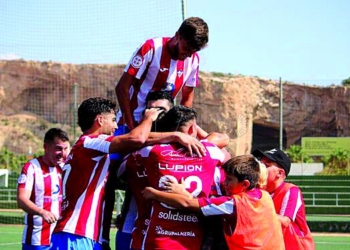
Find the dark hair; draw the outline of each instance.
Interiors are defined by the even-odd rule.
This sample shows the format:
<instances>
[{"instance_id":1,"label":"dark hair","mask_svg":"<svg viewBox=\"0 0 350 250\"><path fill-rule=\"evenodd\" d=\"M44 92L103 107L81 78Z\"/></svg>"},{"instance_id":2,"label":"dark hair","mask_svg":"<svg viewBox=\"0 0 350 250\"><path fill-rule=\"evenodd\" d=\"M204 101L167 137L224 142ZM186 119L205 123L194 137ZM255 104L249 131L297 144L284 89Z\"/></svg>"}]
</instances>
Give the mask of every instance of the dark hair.
<instances>
[{"instance_id":1,"label":"dark hair","mask_svg":"<svg viewBox=\"0 0 350 250\"><path fill-rule=\"evenodd\" d=\"M149 92L149 93L146 98L146 103L150 101L164 100L168 100L171 105L170 104L170 108L173 107L174 103L174 99L170 91L152 91L154 92Z\"/></svg>"},{"instance_id":2,"label":"dark hair","mask_svg":"<svg viewBox=\"0 0 350 250\"><path fill-rule=\"evenodd\" d=\"M254 156L250 155L242 155L229 159L223 166L223 168L226 174L230 174L236 177L237 177L238 181L241 182L247 179L250 183L250 187L249 185L248 190L250 190L256 187L260 178L260 165L259 163Z\"/></svg>"},{"instance_id":3,"label":"dark hair","mask_svg":"<svg viewBox=\"0 0 350 250\"><path fill-rule=\"evenodd\" d=\"M191 108L181 105L177 105L172 108L166 113L164 115L161 119L157 120L157 123L156 123L158 131L160 132L177 131L180 127L184 126L186 122L193 120L197 118L197 114L195 110Z\"/></svg>"},{"instance_id":4,"label":"dark hair","mask_svg":"<svg viewBox=\"0 0 350 250\"><path fill-rule=\"evenodd\" d=\"M55 138L57 138L64 142L69 141L69 138L67 133L61 129L59 128L50 128L45 134L44 139L44 143L48 143L49 144L54 142Z\"/></svg>"},{"instance_id":5,"label":"dark hair","mask_svg":"<svg viewBox=\"0 0 350 250\"><path fill-rule=\"evenodd\" d=\"M78 110L78 124L83 132L91 128L95 120L97 115L105 113L109 113L117 111L116 110L116 104L111 101L110 100L99 97L93 97L95 98L90 98L83 101L79 107Z\"/></svg>"},{"instance_id":6,"label":"dark hair","mask_svg":"<svg viewBox=\"0 0 350 250\"><path fill-rule=\"evenodd\" d=\"M209 34L209 29L207 23L202 19L198 17L191 17L184 20L179 29L178 32L181 38L185 39L185 40L190 48L197 51L201 50L208 43L209 37L208 32Z\"/></svg>"}]
</instances>

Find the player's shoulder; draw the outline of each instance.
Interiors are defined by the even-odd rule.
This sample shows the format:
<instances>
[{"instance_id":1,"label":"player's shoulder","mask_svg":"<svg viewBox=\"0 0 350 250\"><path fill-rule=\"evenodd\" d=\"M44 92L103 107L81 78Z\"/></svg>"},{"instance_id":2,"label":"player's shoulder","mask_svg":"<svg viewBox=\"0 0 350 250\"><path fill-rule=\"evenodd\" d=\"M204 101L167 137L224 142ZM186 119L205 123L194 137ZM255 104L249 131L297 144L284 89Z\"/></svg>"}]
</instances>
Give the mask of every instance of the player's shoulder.
<instances>
[{"instance_id":1,"label":"player's shoulder","mask_svg":"<svg viewBox=\"0 0 350 250\"><path fill-rule=\"evenodd\" d=\"M40 157L34 158L30 160L24 164L23 168L27 168L27 169L31 168L35 169L36 168L41 168L42 163L43 165L42 160L42 156L38 156Z\"/></svg>"},{"instance_id":2,"label":"player's shoulder","mask_svg":"<svg viewBox=\"0 0 350 250\"><path fill-rule=\"evenodd\" d=\"M98 151L106 152L107 151L108 153L108 146L111 142L115 136L103 134L98 134L100 135L87 135L83 136L76 142L74 146L78 147L78 148L81 147L94 149ZM73 150L74 147L71 149ZM103 145L104 147L101 146Z\"/></svg>"},{"instance_id":3,"label":"player's shoulder","mask_svg":"<svg viewBox=\"0 0 350 250\"><path fill-rule=\"evenodd\" d=\"M286 181L283 182L284 188L289 189L295 189L300 190L300 189L296 184Z\"/></svg>"},{"instance_id":4,"label":"player's shoulder","mask_svg":"<svg viewBox=\"0 0 350 250\"><path fill-rule=\"evenodd\" d=\"M219 147L218 147L214 144L206 140L204 140L202 141L201 139L201 142L206 149L210 152L216 153L223 154L223 153Z\"/></svg>"},{"instance_id":5,"label":"player's shoulder","mask_svg":"<svg viewBox=\"0 0 350 250\"><path fill-rule=\"evenodd\" d=\"M217 147L212 143L207 140L207 139L203 139L199 141L205 146L212 146Z\"/></svg>"},{"instance_id":6,"label":"player's shoulder","mask_svg":"<svg viewBox=\"0 0 350 250\"><path fill-rule=\"evenodd\" d=\"M153 37L155 38L150 38L144 41L146 42L143 43L143 47L154 47L156 46L164 43L164 39L166 38L163 37Z\"/></svg>"}]
</instances>

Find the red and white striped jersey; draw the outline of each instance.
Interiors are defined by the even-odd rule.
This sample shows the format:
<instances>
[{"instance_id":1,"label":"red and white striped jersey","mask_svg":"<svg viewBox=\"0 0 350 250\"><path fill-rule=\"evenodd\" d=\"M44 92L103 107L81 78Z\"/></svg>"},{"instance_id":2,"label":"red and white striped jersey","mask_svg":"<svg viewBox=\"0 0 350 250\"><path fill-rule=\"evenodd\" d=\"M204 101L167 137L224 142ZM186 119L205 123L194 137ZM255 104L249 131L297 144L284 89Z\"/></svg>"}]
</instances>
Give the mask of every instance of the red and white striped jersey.
<instances>
[{"instance_id":1,"label":"red and white striped jersey","mask_svg":"<svg viewBox=\"0 0 350 250\"><path fill-rule=\"evenodd\" d=\"M171 59L171 56L167 47L170 37L161 37L159 38L149 39L136 50L127 65L124 71L130 75L135 77L138 81L135 85L130 88L129 93L131 105L135 121L139 122L142 117L142 113L146 106L146 97L150 91L158 91L162 90L171 91L174 98L175 98L183 86L196 87L198 86L199 57L197 53L195 53L190 57L186 58L184 61ZM117 119L118 121L121 116L121 111L118 112Z\"/></svg>"},{"instance_id":2,"label":"red and white striped jersey","mask_svg":"<svg viewBox=\"0 0 350 250\"><path fill-rule=\"evenodd\" d=\"M218 148L209 142L201 141L206 148L207 154L202 157L191 157L186 149L177 144L162 144L144 148L138 151L141 157L138 159L141 165L145 166L149 185L159 190L163 190L164 182L171 179L179 183L182 181L187 191L198 197L208 197L210 191L216 165L221 164L224 160L224 153ZM159 202L153 201L149 224L147 225L143 247L146 249L199 249L202 241L203 233L200 224L200 219L198 214L186 211L178 210Z\"/></svg>"},{"instance_id":3,"label":"red and white striped jersey","mask_svg":"<svg viewBox=\"0 0 350 250\"><path fill-rule=\"evenodd\" d=\"M18 189L24 188L25 189L31 191L30 200L39 207L51 212L58 218L59 218L62 199L62 171L60 166L54 167L50 167L45 164L40 155L40 157L32 159L23 166L21 173L18 179ZM22 239L22 243L30 245L50 245L52 233L56 224L48 224L41 216L25 213L25 225Z\"/></svg>"},{"instance_id":4,"label":"red and white striped jersey","mask_svg":"<svg viewBox=\"0 0 350 250\"><path fill-rule=\"evenodd\" d=\"M96 241L101 241L101 231L103 216L103 212L105 201L105 186L108 175L108 169L110 161L108 153L110 144L113 136L104 135L92 136L82 135L72 148L71 152L67 159L67 161L63 168L63 199L61 216L57 223L54 232L65 232L89 238Z\"/></svg>"}]
</instances>

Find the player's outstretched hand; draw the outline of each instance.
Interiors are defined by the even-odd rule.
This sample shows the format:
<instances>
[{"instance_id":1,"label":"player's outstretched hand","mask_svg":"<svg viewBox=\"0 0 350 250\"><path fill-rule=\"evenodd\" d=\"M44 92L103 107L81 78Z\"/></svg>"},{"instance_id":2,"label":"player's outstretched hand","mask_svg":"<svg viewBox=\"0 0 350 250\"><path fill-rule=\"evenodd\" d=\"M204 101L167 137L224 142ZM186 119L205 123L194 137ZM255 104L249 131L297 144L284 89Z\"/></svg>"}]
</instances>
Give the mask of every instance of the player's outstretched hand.
<instances>
[{"instance_id":1,"label":"player's outstretched hand","mask_svg":"<svg viewBox=\"0 0 350 250\"><path fill-rule=\"evenodd\" d=\"M177 181L170 178L168 178L168 180L163 183L164 189L164 190L170 193L180 194L181 195L189 197L191 196L191 193L188 192L185 187L184 178L181 179L181 183L178 183Z\"/></svg>"},{"instance_id":2,"label":"player's outstretched hand","mask_svg":"<svg viewBox=\"0 0 350 250\"><path fill-rule=\"evenodd\" d=\"M187 134L181 133L181 136L178 137L177 142L186 147L189 152L191 156L197 155L198 157L202 157L206 155L205 147L203 145L198 139L192 136Z\"/></svg>"},{"instance_id":3,"label":"player's outstretched hand","mask_svg":"<svg viewBox=\"0 0 350 250\"><path fill-rule=\"evenodd\" d=\"M145 110L144 119L151 118L153 122L154 121L155 121L160 113L164 112L164 110L159 108L150 108Z\"/></svg>"}]
</instances>

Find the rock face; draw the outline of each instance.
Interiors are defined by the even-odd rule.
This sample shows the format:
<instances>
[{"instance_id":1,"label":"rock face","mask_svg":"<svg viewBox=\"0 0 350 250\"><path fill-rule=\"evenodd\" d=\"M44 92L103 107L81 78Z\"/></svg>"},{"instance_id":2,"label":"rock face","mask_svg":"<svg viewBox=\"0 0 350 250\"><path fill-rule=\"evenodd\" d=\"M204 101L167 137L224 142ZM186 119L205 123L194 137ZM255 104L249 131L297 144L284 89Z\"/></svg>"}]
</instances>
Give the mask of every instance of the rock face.
<instances>
[{"instance_id":1,"label":"rock face","mask_svg":"<svg viewBox=\"0 0 350 250\"><path fill-rule=\"evenodd\" d=\"M71 134L75 131L80 132L76 127L76 108L82 100L94 96L102 96L116 101L114 90L115 84L121 75L124 65L76 65L47 62L18 61L0 61L0 109L1 121L0 148L4 146L18 152L25 152L29 146L34 148L33 141L41 141L44 131L50 126L60 126L68 130ZM280 119L280 86L278 82L251 77L212 74L200 72L200 86L196 89L194 106L198 113L198 122L206 131L218 131L228 133L231 139L228 150L234 155L249 153L253 147L264 149L272 147L278 147L278 138ZM325 88L299 85L290 83L283 83L283 137L284 149L293 144L299 144L302 136L337 136L342 137L349 136L350 131L350 89L345 87L329 87ZM25 130L37 136L36 140L25 140L22 135ZM26 122L29 118L31 122L36 119L39 124L35 129ZM26 119L15 119L14 114L24 114ZM22 138L20 144L15 138ZM19 129L14 129L13 121ZM41 143L38 148L42 148Z\"/></svg>"}]
</instances>

